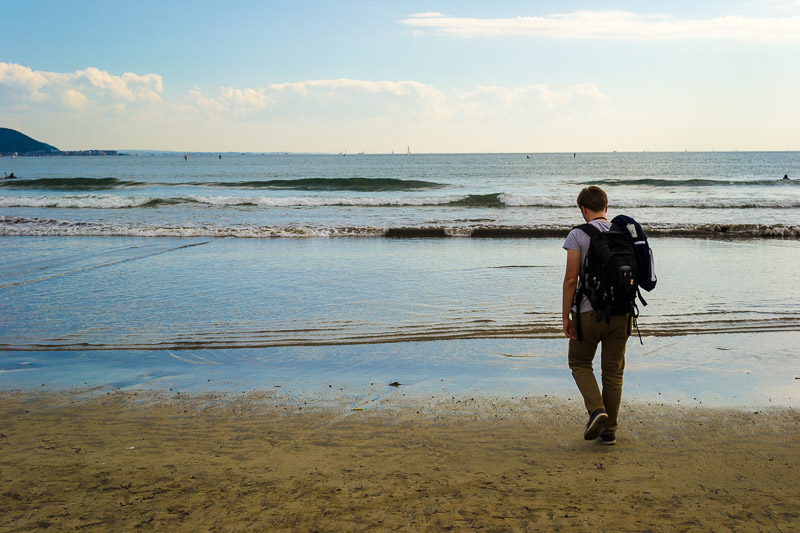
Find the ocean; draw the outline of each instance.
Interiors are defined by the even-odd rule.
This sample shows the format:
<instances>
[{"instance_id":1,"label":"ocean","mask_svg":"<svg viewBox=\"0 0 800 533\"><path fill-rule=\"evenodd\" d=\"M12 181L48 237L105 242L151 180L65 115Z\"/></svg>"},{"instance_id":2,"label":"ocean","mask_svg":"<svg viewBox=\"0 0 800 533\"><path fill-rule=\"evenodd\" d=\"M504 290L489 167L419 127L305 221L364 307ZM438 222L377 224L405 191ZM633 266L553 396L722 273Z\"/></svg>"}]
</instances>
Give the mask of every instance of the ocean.
<instances>
[{"instance_id":1,"label":"ocean","mask_svg":"<svg viewBox=\"0 0 800 533\"><path fill-rule=\"evenodd\" d=\"M0 206L4 211L0 233L7 235L102 235L200 237L289 237L380 236L406 228L421 230L418 235L556 236L575 223L574 192L591 183L608 189L615 210L631 212L655 234L704 236L721 231L744 236L796 236L800 218L800 152L746 153L712 153L404 155L190 155L97 157L3 158L3 168L23 179L1 182ZM798 179L781 180L788 173Z\"/></svg>"},{"instance_id":2,"label":"ocean","mask_svg":"<svg viewBox=\"0 0 800 533\"><path fill-rule=\"evenodd\" d=\"M653 246L659 283L641 309L640 332L629 344L625 392L638 400L734 405L800 405L800 304L798 300L800 249L800 152L667 153L408 155L171 154L106 157L0 158L0 169L19 178L0 181L0 388L237 390L279 387L303 399L324 397L334 389L352 396L354 404L395 391L386 384L401 380L404 394L575 394L565 359L566 342L560 331L560 295L565 256L561 246L569 228L582 222L574 198L589 183L603 187L610 197L610 215L628 214L643 224Z\"/></svg>"}]
</instances>

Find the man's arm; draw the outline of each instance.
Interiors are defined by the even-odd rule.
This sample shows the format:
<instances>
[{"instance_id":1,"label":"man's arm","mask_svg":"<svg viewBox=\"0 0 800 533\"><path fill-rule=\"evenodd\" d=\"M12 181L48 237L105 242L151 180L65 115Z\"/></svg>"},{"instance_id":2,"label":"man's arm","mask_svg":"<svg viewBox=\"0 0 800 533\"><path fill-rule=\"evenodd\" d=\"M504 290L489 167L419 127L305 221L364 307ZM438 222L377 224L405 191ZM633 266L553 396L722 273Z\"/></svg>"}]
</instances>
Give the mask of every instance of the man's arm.
<instances>
[{"instance_id":1,"label":"man's arm","mask_svg":"<svg viewBox=\"0 0 800 533\"><path fill-rule=\"evenodd\" d=\"M563 330L566 336L572 339L576 338L575 326L570 316L570 312L576 291L580 269L580 250L567 249L567 258L566 267L563 285L562 308L562 316Z\"/></svg>"}]
</instances>

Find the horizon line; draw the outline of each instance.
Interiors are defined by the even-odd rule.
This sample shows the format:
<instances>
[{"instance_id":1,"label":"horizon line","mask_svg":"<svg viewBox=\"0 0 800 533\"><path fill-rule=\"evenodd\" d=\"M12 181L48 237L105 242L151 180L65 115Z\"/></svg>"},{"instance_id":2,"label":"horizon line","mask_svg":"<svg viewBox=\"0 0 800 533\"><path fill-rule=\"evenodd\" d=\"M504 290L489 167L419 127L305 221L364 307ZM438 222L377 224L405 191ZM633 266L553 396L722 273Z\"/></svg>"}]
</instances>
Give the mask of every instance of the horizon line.
<instances>
[{"instance_id":1,"label":"horizon line","mask_svg":"<svg viewBox=\"0 0 800 533\"><path fill-rule=\"evenodd\" d=\"M622 154L641 153L783 153L800 152L800 148L796 149L724 149L674 150L600 150L538 151L493 151L477 152L429 151L411 152L410 156L419 155L532 155L555 154L609 154L618 153ZM115 149L120 153L146 153L202 155L324 155L353 157L368 155L385 155L408 156L406 152L367 152L353 153L314 151L271 150L226 150L222 151L206 150L173 150L151 149ZM65 152L76 152L81 150L61 150Z\"/></svg>"}]
</instances>

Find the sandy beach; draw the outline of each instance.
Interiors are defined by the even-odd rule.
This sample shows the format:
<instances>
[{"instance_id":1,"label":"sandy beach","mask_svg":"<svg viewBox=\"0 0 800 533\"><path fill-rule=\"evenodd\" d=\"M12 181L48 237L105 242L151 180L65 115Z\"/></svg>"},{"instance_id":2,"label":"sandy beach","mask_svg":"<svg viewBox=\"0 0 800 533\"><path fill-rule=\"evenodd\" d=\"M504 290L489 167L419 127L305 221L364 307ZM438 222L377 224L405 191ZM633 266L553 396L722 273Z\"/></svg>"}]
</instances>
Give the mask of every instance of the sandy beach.
<instances>
[{"instance_id":1,"label":"sandy beach","mask_svg":"<svg viewBox=\"0 0 800 533\"><path fill-rule=\"evenodd\" d=\"M292 531L689 531L790 531L800 526L800 458L796 452L800 415L796 409L750 411L624 403L617 447L582 440L583 413L575 400L541 397L502 399L450 396L387 402L358 411L332 401L324 405L288 401L271 391L235 395L120 392L88 395L73 392L3 392L0 407L0 510L0 531L61 530L102 531L228 531L251 530Z\"/></svg>"}]
</instances>

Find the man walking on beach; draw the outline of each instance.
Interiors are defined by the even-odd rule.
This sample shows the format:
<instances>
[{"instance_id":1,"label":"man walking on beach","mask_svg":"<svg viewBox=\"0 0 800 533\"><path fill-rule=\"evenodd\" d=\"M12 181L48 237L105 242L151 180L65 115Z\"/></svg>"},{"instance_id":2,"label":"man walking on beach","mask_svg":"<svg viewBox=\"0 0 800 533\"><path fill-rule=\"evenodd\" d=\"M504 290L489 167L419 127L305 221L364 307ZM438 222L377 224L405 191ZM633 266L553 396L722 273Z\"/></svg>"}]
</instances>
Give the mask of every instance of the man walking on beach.
<instances>
[{"instance_id":1,"label":"man walking on beach","mask_svg":"<svg viewBox=\"0 0 800 533\"><path fill-rule=\"evenodd\" d=\"M575 227L568 235L563 247L567 252L566 270L563 285L562 313L563 331L569 339L568 360L573 377L583 397L585 405L590 417L584 433L585 440L600 439L606 445L616 444L615 433L618 427L617 420L621 399L625 349L630 332L629 327L630 316L626 314L611 316L609 321L595 319L595 312L587 298L580 299L580 309L574 309L573 303L586 256L589 249L590 237L585 231ZM606 217L608 205L607 194L597 186L590 186L581 191L576 201L585 221L604 232L612 226ZM592 364L598 344L602 344L601 353L602 393L595 377ZM576 330L576 313L580 313L580 336Z\"/></svg>"}]
</instances>

